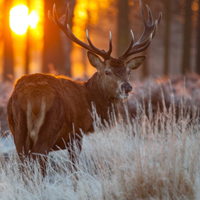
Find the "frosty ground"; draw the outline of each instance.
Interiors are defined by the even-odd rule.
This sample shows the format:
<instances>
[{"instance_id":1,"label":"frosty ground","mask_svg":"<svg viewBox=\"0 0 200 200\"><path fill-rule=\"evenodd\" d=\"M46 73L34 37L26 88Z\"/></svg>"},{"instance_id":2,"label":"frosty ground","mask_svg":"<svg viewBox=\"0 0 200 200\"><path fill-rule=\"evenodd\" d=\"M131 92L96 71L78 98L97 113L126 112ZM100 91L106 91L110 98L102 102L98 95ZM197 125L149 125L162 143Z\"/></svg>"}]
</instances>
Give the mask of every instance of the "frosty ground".
<instances>
[{"instance_id":1,"label":"frosty ground","mask_svg":"<svg viewBox=\"0 0 200 200\"><path fill-rule=\"evenodd\" d=\"M163 90L159 90L162 97L159 103L154 104L155 91L160 87L151 82L151 101L146 99L149 89L143 84L137 91L142 91L143 95L142 104L138 103L140 99L139 92L134 97L132 96L128 105L128 109L130 116L116 123L115 118L111 118L112 126L103 127L98 117L94 122L95 132L89 135L83 137L83 149L79 158L77 157L76 170L70 172L69 167L70 160L67 151L59 151L51 153L48 157L47 166L47 175L43 177L37 162L31 162L27 161L23 166L19 161L11 139L8 133L2 140L0 171L0 199L74 199L107 199L182 199L200 199L200 176L199 171L200 129L198 105L194 103L199 97L194 95L190 96L192 92L197 93L197 88L190 88L198 84L199 78L192 82L184 83L186 96L180 95L178 86L174 87L172 94L167 89L169 85L161 83ZM7 151L9 157L4 158ZM75 154L80 154L76 148ZM133 104L134 98L137 105ZM132 113L134 106L136 110ZM169 99L169 105L166 103Z\"/></svg>"}]
</instances>

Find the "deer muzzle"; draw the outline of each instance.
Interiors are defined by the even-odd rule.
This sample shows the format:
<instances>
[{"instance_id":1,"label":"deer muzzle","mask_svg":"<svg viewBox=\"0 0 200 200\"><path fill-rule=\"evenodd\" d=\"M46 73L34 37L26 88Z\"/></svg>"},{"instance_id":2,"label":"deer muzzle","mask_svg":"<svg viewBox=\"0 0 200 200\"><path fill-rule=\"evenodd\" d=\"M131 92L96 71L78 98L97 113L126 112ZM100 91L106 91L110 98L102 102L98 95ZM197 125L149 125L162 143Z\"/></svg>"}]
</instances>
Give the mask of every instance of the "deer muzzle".
<instances>
[{"instance_id":1,"label":"deer muzzle","mask_svg":"<svg viewBox=\"0 0 200 200\"><path fill-rule=\"evenodd\" d=\"M130 83L126 82L124 83L123 83L121 87L122 88L122 92L123 90L126 94L132 91L132 87Z\"/></svg>"}]
</instances>

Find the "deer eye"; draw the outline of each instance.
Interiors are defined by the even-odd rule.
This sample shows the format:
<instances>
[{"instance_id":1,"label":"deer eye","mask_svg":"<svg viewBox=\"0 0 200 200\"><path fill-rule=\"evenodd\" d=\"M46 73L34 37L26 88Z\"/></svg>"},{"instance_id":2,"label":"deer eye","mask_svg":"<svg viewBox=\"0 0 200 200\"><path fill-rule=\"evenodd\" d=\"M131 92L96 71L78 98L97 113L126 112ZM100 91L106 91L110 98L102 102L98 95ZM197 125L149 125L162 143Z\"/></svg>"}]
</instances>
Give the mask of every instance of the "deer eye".
<instances>
[{"instance_id":1,"label":"deer eye","mask_svg":"<svg viewBox=\"0 0 200 200\"><path fill-rule=\"evenodd\" d=\"M131 73L131 71L128 71L128 75L132 74Z\"/></svg>"},{"instance_id":2,"label":"deer eye","mask_svg":"<svg viewBox=\"0 0 200 200\"><path fill-rule=\"evenodd\" d=\"M105 71L105 75L111 75L111 72L109 71Z\"/></svg>"}]
</instances>

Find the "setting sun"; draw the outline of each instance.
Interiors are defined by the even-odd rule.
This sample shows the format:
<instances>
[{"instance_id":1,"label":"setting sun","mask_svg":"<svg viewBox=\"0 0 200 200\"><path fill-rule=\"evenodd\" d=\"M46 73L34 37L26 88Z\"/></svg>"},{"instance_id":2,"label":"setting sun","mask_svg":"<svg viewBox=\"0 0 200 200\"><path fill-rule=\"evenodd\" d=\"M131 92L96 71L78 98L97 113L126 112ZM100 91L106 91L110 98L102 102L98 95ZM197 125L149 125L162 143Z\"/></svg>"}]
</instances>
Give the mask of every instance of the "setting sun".
<instances>
[{"instance_id":1,"label":"setting sun","mask_svg":"<svg viewBox=\"0 0 200 200\"><path fill-rule=\"evenodd\" d=\"M29 25L30 25L31 28L35 28L36 27L39 20L39 17L35 11L31 11L31 12L28 16L28 7L24 5L18 5L14 7L13 7L10 12L10 26L12 30L13 31L17 34L21 35L25 34Z\"/></svg>"}]
</instances>

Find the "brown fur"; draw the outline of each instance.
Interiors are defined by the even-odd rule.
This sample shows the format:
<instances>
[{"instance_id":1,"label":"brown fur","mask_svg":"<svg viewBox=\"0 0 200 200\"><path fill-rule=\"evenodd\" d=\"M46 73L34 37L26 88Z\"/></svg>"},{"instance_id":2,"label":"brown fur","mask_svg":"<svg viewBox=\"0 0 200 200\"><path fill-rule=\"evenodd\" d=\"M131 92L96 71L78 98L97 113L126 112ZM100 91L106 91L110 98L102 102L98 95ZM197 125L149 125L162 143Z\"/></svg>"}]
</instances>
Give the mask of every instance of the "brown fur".
<instances>
[{"instance_id":1,"label":"brown fur","mask_svg":"<svg viewBox=\"0 0 200 200\"><path fill-rule=\"evenodd\" d=\"M91 53L88 53L88 57L93 66L99 70L86 82L80 82L74 81L66 77L50 75L41 73L23 76L16 82L14 90L9 100L7 108L9 126L14 138L14 140L18 154L23 162L22 153L26 156L36 158L36 154L41 154L46 155L52 150L64 149L67 148L70 152L73 147L68 149L69 145L74 139L79 141L79 146L81 150L81 130L86 134L93 131L92 104L95 105L97 113L101 118L102 122L109 121L109 117L108 111L113 111L118 119L119 113L119 105L124 97L122 92L121 86L122 82L128 84L129 74L126 72L132 70L132 66L139 62L139 66L146 57L141 57L133 58L132 62L126 65L126 61L122 62L120 67L120 62L116 65L117 67L110 66L109 61L104 62L99 59L99 57ZM110 74L106 75L105 70L110 70Z\"/></svg>"},{"instance_id":2,"label":"brown fur","mask_svg":"<svg viewBox=\"0 0 200 200\"><path fill-rule=\"evenodd\" d=\"M78 134L81 138L80 128L85 133L93 131L91 111L91 102L95 102L98 113L101 115L102 119L108 120L107 114L107 110L113 102L115 104L114 100L110 100L102 93L101 89L96 82L96 75L85 83L81 83L75 82L67 78L44 74L34 74L32 75L26 75L22 77L17 81L13 92L8 103L8 120L11 131L13 135L17 151L20 156L23 152L26 155L35 153L46 154L52 149L57 150L59 148L64 149L70 140L74 138L74 132Z\"/></svg>"},{"instance_id":3,"label":"brown fur","mask_svg":"<svg viewBox=\"0 0 200 200\"><path fill-rule=\"evenodd\" d=\"M124 60L112 58L110 61L110 66L116 68L121 68L124 64L125 66L125 61Z\"/></svg>"}]
</instances>

